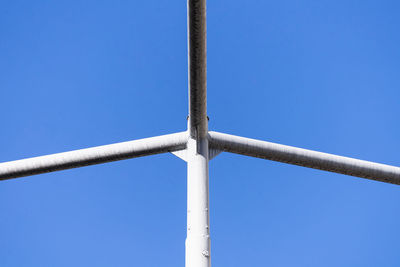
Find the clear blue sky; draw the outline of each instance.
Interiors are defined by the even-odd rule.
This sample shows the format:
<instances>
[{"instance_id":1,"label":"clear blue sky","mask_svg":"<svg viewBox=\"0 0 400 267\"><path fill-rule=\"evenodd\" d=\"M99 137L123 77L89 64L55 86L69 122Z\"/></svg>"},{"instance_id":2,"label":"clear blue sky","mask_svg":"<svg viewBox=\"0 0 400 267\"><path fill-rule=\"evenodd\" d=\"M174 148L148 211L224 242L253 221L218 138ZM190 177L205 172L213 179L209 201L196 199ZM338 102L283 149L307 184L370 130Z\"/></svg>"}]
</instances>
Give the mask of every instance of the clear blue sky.
<instances>
[{"instance_id":1,"label":"clear blue sky","mask_svg":"<svg viewBox=\"0 0 400 267\"><path fill-rule=\"evenodd\" d=\"M208 5L208 113L212 130L400 166L400 66L399 1L379 0L294 1L236 0L209 0ZM176 132L186 130L187 93L186 1L35 1L3 0L0 4L0 162ZM293 267L400 267L400 187L392 185L231 154L223 153L210 163L212 266ZM0 182L0 267L136 266L145 267L184 266L184 249L186 218L186 167L184 162L167 154Z\"/></svg>"}]
</instances>

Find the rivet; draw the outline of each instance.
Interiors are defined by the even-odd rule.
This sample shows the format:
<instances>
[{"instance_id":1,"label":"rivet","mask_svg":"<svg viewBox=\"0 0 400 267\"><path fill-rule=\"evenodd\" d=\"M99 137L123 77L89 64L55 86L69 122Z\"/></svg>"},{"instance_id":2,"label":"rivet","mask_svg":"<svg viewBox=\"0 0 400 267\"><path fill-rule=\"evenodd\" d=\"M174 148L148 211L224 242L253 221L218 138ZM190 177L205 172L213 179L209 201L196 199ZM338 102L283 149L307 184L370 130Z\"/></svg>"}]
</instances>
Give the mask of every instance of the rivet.
<instances>
[{"instance_id":1,"label":"rivet","mask_svg":"<svg viewBox=\"0 0 400 267\"><path fill-rule=\"evenodd\" d=\"M202 252L203 256L208 257L209 257L209 251L207 250L205 250Z\"/></svg>"}]
</instances>

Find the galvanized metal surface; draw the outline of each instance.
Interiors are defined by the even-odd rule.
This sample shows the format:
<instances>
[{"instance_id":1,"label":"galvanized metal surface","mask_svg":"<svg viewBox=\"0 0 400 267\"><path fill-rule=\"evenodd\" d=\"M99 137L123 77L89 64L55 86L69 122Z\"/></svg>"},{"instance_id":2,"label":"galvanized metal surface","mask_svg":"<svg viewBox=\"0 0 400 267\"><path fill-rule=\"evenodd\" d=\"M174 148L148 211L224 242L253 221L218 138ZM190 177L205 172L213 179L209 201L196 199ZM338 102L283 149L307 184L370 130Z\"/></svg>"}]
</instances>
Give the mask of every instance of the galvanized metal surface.
<instances>
[{"instance_id":1,"label":"galvanized metal surface","mask_svg":"<svg viewBox=\"0 0 400 267\"><path fill-rule=\"evenodd\" d=\"M32 158L13 161L4 163L0 163L0 180L4 180L14 178L50 172L86 166L114 161L138 157L185 149L188 137L187 131L173 134L166 135L113 144L84 149L49 155Z\"/></svg>"},{"instance_id":2,"label":"galvanized metal surface","mask_svg":"<svg viewBox=\"0 0 400 267\"><path fill-rule=\"evenodd\" d=\"M188 0L188 60L189 96L189 132L191 137L196 138L202 138L206 137L208 129L207 128L207 75L206 70L207 66L206 37L206 0Z\"/></svg>"},{"instance_id":3,"label":"galvanized metal surface","mask_svg":"<svg viewBox=\"0 0 400 267\"><path fill-rule=\"evenodd\" d=\"M394 184L400 184L400 168L398 167L382 164L361 160L325 153L304 149L263 141L210 131L209 133L210 147L216 149L239 154L266 159L317 169L338 173L379 181Z\"/></svg>"}]
</instances>

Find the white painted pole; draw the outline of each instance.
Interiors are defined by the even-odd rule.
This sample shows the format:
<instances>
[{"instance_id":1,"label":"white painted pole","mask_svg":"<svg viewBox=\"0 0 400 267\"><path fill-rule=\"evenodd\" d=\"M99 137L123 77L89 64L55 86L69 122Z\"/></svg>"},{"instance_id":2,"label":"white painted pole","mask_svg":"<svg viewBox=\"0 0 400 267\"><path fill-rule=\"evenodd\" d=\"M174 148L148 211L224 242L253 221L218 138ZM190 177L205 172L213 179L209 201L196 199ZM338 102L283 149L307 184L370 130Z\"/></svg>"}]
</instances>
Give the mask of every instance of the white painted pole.
<instances>
[{"instance_id":1,"label":"white painted pole","mask_svg":"<svg viewBox=\"0 0 400 267\"><path fill-rule=\"evenodd\" d=\"M188 70L189 92L189 133L192 138L203 138L207 136L208 127L207 126L208 123L207 118L207 60L206 37L206 0L188 0Z\"/></svg>"},{"instance_id":2,"label":"white painted pole","mask_svg":"<svg viewBox=\"0 0 400 267\"><path fill-rule=\"evenodd\" d=\"M186 148L187 138L187 132L183 132L172 134L148 138L125 142L95 147L54 154L2 163L0 163L0 180L15 178L75 168L126 159L181 150Z\"/></svg>"},{"instance_id":3,"label":"white painted pole","mask_svg":"<svg viewBox=\"0 0 400 267\"><path fill-rule=\"evenodd\" d=\"M207 138L203 138L197 141L192 138L190 138L187 145L187 228L186 251L186 267L211 267L210 254L209 219L209 199L208 154L208 142Z\"/></svg>"},{"instance_id":4,"label":"white painted pole","mask_svg":"<svg viewBox=\"0 0 400 267\"><path fill-rule=\"evenodd\" d=\"M189 140L187 144L187 226L186 253L186 267L211 267L210 254L209 221L209 180L208 173L209 152L207 135L208 131L207 106L206 55L206 0L188 0L188 46L189 92L189 117L188 124Z\"/></svg>"},{"instance_id":5,"label":"white painted pole","mask_svg":"<svg viewBox=\"0 0 400 267\"><path fill-rule=\"evenodd\" d=\"M209 131L209 137L210 147L218 150L271 160L311 168L323 170L358 177L389 183L400 185L400 168L398 167L346 157L304 149L263 141L216 132Z\"/></svg>"}]
</instances>

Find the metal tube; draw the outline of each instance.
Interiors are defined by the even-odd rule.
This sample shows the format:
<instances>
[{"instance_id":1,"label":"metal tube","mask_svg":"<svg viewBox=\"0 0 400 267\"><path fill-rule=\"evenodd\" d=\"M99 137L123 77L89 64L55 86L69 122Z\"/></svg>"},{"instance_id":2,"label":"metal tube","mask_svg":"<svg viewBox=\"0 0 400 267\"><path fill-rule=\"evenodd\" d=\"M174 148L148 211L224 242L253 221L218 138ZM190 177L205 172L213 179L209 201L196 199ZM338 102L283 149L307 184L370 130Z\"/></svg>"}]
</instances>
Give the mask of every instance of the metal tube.
<instances>
[{"instance_id":1,"label":"metal tube","mask_svg":"<svg viewBox=\"0 0 400 267\"><path fill-rule=\"evenodd\" d=\"M224 151L260 158L307 167L359 177L394 184L400 184L400 168L398 167L382 164L361 160L319 152L288 146L252 139L241 137L215 132L209 132L210 147Z\"/></svg>"},{"instance_id":2,"label":"metal tube","mask_svg":"<svg viewBox=\"0 0 400 267\"><path fill-rule=\"evenodd\" d=\"M143 139L107 145L84 149L49 155L31 158L8 162L0 163L0 180L4 180L9 179L68 169L109 162L149 155L175 151L185 149L188 137L187 132L178 133Z\"/></svg>"},{"instance_id":3,"label":"metal tube","mask_svg":"<svg viewBox=\"0 0 400 267\"><path fill-rule=\"evenodd\" d=\"M206 69L206 0L188 0L188 48L189 112L188 131L190 137L187 146L187 226L186 253L186 267L211 267L210 254L209 221L209 179L208 175L209 149L207 134L208 130L207 108Z\"/></svg>"},{"instance_id":4,"label":"metal tube","mask_svg":"<svg viewBox=\"0 0 400 267\"><path fill-rule=\"evenodd\" d=\"M207 112L206 65L207 65L206 58L206 0L188 0L188 64L189 96L189 132L191 137L196 138L205 138L207 135Z\"/></svg>"},{"instance_id":5,"label":"metal tube","mask_svg":"<svg viewBox=\"0 0 400 267\"><path fill-rule=\"evenodd\" d=\"M190 138L187 145L187 228L186 251L186 267L211 267L210 254L209 219L209 187L208 164L209 160L208 155L208 141L206 137L197 141L197 140Z\"/></svg>"}]
</instances>

